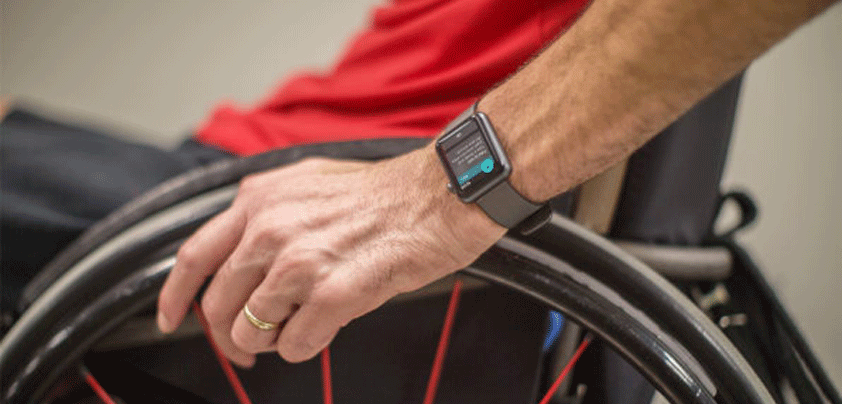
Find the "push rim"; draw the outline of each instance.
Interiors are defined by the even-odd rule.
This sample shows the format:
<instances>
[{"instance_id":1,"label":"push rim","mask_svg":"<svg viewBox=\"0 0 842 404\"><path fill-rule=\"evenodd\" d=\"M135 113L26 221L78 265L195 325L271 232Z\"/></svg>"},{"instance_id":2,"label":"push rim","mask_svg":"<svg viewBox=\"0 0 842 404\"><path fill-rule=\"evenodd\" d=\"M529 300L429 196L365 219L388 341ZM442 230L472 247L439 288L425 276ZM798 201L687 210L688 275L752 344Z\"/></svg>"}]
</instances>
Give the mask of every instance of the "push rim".
<instances>
[{"instance_id":1,"label":"push rim","mask_svg":"<svg viewBox=\"0 0 842 404\"><path fill-rule=\"evenodd\" d=\"M595 332L640 371L670 400L681 403L714 402L744 403L772 402L771 396L739 353L721 332L678 291L651 270L604 239L557 215L550 224L527 237L511 233L464 272L515 289L559 310ZM42 291L29 296L40 296L0 343L0 368L4 380L12 381L3 386L3 397L12 398L25 392L38 393L37 384L27 378L34 369L52 364L51 373L76 359L100 336L117 325L120 317L99 316L108 311L96 303L82 308L80 296L99 296L98 302L114 301L114 290L126 290L123 281L144 285L126 304L147 304L157 293L154 279L136 280L152 267L137 265L141 257L153 256L192 232L202 222L225 207L236 191L232 184L245 175L313 155L327 154L334 157L378 159L419 147L423 140L391 141L391 149L365 142L366 148L357 143L344 149L321 145L304 150L296 148L225 163L199 173L191 173L157 189L160 199L149 197L105 220L113 227L98 226L58 258L56 264L36 283ZM55 335L47 339L36 336L47 335L51 324L65 324L62 335L75 338L62 341ZM75 306L84 316L68 316ZM161 269L162 261L151 266Z\"/></svg>"}]
</instances>

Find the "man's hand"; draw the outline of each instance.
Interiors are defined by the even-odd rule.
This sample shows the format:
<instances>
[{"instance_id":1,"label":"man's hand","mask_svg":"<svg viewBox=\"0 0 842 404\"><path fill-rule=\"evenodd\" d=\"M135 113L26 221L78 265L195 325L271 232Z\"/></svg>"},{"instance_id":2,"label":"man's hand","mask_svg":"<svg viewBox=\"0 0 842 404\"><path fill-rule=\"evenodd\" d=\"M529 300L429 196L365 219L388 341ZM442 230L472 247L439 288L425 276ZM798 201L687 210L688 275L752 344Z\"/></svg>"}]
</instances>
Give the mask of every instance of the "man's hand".
<instances>
[{"instance_id":1,"label":"man's hand","mask_svg":"<svg viewBox=\"0 0 842 404\"><path fill-rule=\"evenodd\" d=\"M175 266L159 297L159 328L169 333L182 321L192 300L207 278L213 276L200 304L210 323L216 341L231 360L246 367L253 364L255 353L274 350L293 363L311 358L324 348L343 326L400 293L413 290L468 265L506 232L475 206L465 205L445 190L446 178L431 147L398 158L376 163L310 159L294 165L244 178L232 206L199 229L179 250ZM281 325L273 330L261 330L251 324L241 311L246 303L256 318Z\"/></svg>"}]
</instances>

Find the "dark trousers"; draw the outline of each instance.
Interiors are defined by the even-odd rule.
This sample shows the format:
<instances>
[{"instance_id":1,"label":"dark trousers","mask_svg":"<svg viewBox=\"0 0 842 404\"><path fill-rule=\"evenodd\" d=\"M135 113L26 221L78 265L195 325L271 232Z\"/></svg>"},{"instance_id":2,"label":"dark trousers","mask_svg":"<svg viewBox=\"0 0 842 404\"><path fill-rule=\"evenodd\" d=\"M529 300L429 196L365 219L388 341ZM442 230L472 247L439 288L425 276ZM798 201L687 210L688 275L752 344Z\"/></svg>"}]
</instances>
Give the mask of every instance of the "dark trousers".
<instances>
[{"instance_id":1,"label":"dark trousers","mask_svg":"<svg viewBox=\"0 0 842 404\"><path fill-rule=\"evenodd\" d=\"M15 307L23 287L45 264L89 226L132 199L165 180L188 170L230 156L226 152L189 140L175 150L170 151L120 140L101 131L66 124L24 110L13 110L0 124L0 294L0 308L7 312Z\"/></svg>"}]
</instances>

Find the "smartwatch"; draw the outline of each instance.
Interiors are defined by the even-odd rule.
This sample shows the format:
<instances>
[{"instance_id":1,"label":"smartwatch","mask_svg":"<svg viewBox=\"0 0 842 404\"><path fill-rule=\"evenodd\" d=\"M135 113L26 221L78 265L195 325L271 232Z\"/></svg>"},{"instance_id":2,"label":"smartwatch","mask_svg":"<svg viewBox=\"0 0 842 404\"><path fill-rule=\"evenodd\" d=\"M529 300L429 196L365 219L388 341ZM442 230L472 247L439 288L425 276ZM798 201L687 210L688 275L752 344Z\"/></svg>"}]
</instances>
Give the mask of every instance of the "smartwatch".
<instances>
[{"instance_id":1,"label":"smartwatch","mask_svg":"<svg viewBox=\"0 0 842 404\"><path fill-rule=\"evenodd\" d=\"M447 126L435 144L436 151L450 180L447 187L465 203L477 203L492 220L507 228L524 227L529 231L534 230L549 219L550 211L548 204L537 204L529 201L512 188L508 180L512 167L487 116L481 112L477 112L475 104Z\"/></svg>"}]
</instances>

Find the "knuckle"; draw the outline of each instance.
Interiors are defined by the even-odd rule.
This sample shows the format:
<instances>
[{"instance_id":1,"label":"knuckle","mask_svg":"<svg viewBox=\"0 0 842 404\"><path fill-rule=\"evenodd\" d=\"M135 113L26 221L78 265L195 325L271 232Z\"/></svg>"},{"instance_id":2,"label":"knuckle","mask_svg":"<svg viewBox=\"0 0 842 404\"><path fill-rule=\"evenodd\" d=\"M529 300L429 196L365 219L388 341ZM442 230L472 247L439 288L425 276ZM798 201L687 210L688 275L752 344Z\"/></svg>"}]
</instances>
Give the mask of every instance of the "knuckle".
<instances>
[{"instance_id":1,"label":"knuckle","mask_svg":"<svg viewBox=\"0 0 842 404\"><path fill-rule=\"evenodd\" d=\"M239 185L238 190L238 194L249 193L258 187L259 178L254 175L249 175L241 179Z\"/></svg>"},{"instance_id":2,"label":"knuckle","mask_svg":"<svg viewBox=\"0 0 842 404\"><path fill-rule=\"evenodd\" d=\"M252 243L258 247L270 247L275 248L284 243L287 239L287 232L282 228L278 226L257 225L252 234Z\"/></svg>"},{"instance_id":3,"label":"knuckle","mask_svg":"<svg viewBox=\"0 0 842 404\"><path fill-rule=\"evenodd\" d=\"M176 255L176 261L178 265L176 265L176 270L180 270L186 272L190 272L190 270L195 268L199 265L198 250L196 247L194 242L190 239L183 244L179 249Z\"/></svg>"},{"instance_id":4,"label":"knuckle","mask_svg":"<svg viewBox=\"0 0 842 404\"><path fill-rule=\"evenodd\" d=\"M237 193L232 204L232 208L238 209L247 214L253 213L256 205L258 205L255 201L259 200L260 192L260 180L253 176L248 176L241 180L238 186Z\"/></svg>"},{"instance_id":5,"label":"knuckle","mask_svg":"<svg viewBox=\"0 0 842 404\"><path fill-rule=\"evenodd\" d=\"M258 353L261 347L257 346L254 340L241 328L234 327L231 332L231 337L232 341L236 347L243 351L247 353Z\"/></svg>"},{"instance_id":6,"label":"knuckle","mask_svg":"<svg viewBox=\"0 0 842 404\"><path fill-rule=\"evenodd\" d=\"M294 338L283 340L279 343L278 350L279 355L287 361L293 363L302 362L313 357L319 348L310 341L302 337L294 337Z\"/></svg>"},{"instance_id":7,"label":"knuckle","mask_svg":"<svg viewBox=\"0 0 842 404\"><path fill-rule=\"evenodd\" d=\"M300 252L293 251L285 254L277 259L277 262L272 267L266 279L269 285L276 287L296 285L300 287L304 286L309 287L315 283L319 274L318 270L320 266L314 255L304 252Z\"/></svg>"},{"instance_id":8,"label":"knuckle","mask_svg":"<svg viewBox=\"0 0 842 404\"><path fill-rule=\"evenodd\" d=\"M252 353L250 349L251 342L249 338L246 337L242 331L238 330L238 328L234 327L231 332L231 339L235 346L240 349L246 352Z\"/></svg>"},{"instance_id":9,"label":"knuckle","mask_svg":"<svg viewBox=\"0 0 842 404\"><path fill-rule=\"evenodd\" d=\"M318 260L316 256L309 251L294 249L285 255L280 259L279 266L285 271L290 272L294 272L302 274L311 274L315 272L318 267Z\"/></svg>"},{"instance_id":10,"label":"knuckle","mask_svg":"<svg viewBox=\"0 0 842 404\"><path fill-rule=\"evenodd\" d=\"M307 303L326 310L331 310L335 308L343 307L347 306L355 300L356 293L347 287L330 284L318 288L312 291Z\"/></svg>"},{"instance_id":11,"label":"knuckle","mask_svg":"<svg viewBox=\"0 0 842 404\"><path fill-rule=\"evenodd\" d=\"M288 286L286 280L287 277L285 271L277 267L273 267L268 272L262 282L259 290L265 290L273 294L276 294L280 292L284 286ZM266 296L260 295L254 297L263 300ZM253 293L258 294L258 289Z\"/></svg>"},{"instance_id":12,"label":"knuckle","mask_svg":"<svg viewBox=\"0 0 842 404\"><path fill-rule=\"evenodd\" d=\"M220 329L226 325L227 321L226 317L219 307L219 300L210 295L205 294L202 298L201 308L208 322L212 329Z\"/></svg>"},{"instance_id":13,"label":"knuckle","mask_svg":"<svg viewBox=\"0 0 842 404\"><path fill-rule=\"evenodd\" d=\"M222 285L230 285L239 283L239 278L243 277L242 271L238 270L243 266L238 266L234 259L229 259L219 268L213 276L213 282ZM220 299L213 299L216 303ZM214 291L221 289L217 287Z\"/></svg>"},{"instance_id":14,"label":"knuckle","mask_svg":"<svg viewBox=\"0 0 842 404\"><path fill-rule=\"evenodd\" d=\"M300 302L306 300L313 283L311 277L305 273L298 273L295 271L271 271L264 279L261 289L265 292L255 296L255 297L263 301L271 301Z\"/></svg>"}]
</instances>

